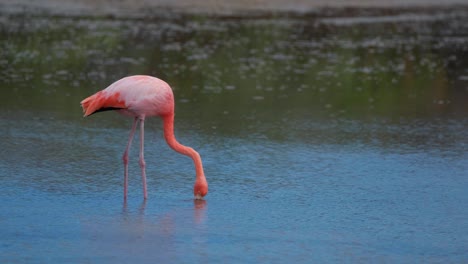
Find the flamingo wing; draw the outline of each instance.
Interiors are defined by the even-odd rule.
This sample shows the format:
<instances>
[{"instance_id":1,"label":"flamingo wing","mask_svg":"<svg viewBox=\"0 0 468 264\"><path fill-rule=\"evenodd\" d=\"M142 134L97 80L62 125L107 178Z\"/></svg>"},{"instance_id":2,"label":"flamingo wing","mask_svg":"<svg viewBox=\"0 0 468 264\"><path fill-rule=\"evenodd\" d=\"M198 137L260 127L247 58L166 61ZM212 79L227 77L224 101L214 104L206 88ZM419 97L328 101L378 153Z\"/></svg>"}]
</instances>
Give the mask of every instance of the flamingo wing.
<instances>
[{"instance_id":1,"label":"flamingo wing","mask_svg":"<svg viewBox=\"0 0 468 264\"><path fill-rule=\"evenodd\" d=\"M98 112L110 110L125 109L126 107L125 101L120 98L120 93L116 93L108 95L103 91L100 91L95 94L88 97L82 101L81 100L81 105L83 109L85 117L93 114Z\"/></svg>"}]
</instances>

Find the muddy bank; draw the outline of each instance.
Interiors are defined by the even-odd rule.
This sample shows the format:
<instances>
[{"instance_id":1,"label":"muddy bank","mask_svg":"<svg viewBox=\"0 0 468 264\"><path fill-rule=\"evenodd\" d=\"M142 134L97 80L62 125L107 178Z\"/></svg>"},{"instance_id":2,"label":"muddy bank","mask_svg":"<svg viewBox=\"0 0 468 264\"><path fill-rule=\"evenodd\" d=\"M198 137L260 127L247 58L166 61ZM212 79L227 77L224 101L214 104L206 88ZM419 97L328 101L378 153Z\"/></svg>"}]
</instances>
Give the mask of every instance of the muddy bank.
<instances>
[{"instance_id":1,"label":"muddy bank","mask_svg":"<svg viewBox=\"0 0 468 264\"><path fill-rule=\"evenodd\" d=\"M446 1L426 0L418 0L372 1L368 0L362 1L357 0L343 1L336 0L332 1L324 0L315 1L297 0L279 0L231 1L223 0L201 1L180 0L176 1L166 0L138 0L134 1L126 0L121 1L105 0L79 0L75 1L67 0L38 0L34 1L20 0L4 0L0 2L0 12L17 14L20 13L33 13L59 15L100 16L119 16L144 17L163 14L168 12L209 14L224 15L242 15L256 13L293 13L297 14L314 13L326 9L363 8L396 9L409 9L414 10L428 9L432 10L445 9L450 9L462 6L468 7L467 2L462 0L450 0Z\"/></svg>"}]
</instances>

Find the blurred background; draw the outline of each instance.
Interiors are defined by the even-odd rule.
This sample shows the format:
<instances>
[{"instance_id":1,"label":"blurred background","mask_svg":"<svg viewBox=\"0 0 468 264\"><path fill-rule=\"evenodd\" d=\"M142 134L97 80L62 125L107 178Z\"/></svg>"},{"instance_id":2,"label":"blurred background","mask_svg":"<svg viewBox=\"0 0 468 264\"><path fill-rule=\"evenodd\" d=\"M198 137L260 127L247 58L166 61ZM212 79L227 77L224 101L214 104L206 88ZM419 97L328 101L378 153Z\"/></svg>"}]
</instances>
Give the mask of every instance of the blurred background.
<instances>
[{"instance_id":1,"label":"blurred background","mask_svg":"<svg viewBox=\"0 0 468 264\"><path fill-rule=\"evenodd\" d=\"M0 261L5 262L172 262L305 262L466 262L468 258L468 162L468 6L466 1L306 1L302 0L246 1L114 1L0 0L0 198L3 202L0 206ZM133 74L153 75L167 81L174 90L176 102L176 135L180 142L199 150L211 190L204 202L193 202L191 194L195 174L191 161L169 149L163 140L159 118L148 119L146 149L149 201L142 202L137 143L131 153L129 201L122 203L122 156L131 124L130 120L109 111L83 119L79 101L121 78Z\"/></svg>"}]
</instances>

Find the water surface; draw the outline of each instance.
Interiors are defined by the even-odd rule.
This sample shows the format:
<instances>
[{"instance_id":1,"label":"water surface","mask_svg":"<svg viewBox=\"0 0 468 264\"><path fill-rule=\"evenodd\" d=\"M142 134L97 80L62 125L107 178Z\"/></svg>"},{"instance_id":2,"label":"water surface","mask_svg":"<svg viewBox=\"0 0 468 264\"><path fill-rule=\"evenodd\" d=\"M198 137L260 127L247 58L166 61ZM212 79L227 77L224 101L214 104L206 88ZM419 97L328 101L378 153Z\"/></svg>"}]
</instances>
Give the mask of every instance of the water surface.
<instances>
[{"instance_id":1,"label":"water surface","mask_svg":"<svg viewBox=\"0 0 468 264\"><path fill-rule=\"evenodd\" d=\"M0 103L0 200L0 261L25 263L102 262L106 263L203 262L275 263L296 262L466 262L468 258L468 173L468 103L468 62L465 58L468 45L468 11L462 8L455 10L343 10L306 14L268 14L237 17L171 14L142 17L120 17L52 16L27 13L1 15ZM174 152L163 141L160 120L155 118L147 120L145 155L147 166L149 200L143 203L136 143L131 152L129 200L123 203L121 157L132 121L109 111L83 120L79 103L81 99L122 77L130 74L150 74L165 79L173 86L176 98L176 135L181 143L191 146L201 153L211 190L204 201L193 201L192 196L194 173L191 160Z\"/></svg>"}]
</instances>

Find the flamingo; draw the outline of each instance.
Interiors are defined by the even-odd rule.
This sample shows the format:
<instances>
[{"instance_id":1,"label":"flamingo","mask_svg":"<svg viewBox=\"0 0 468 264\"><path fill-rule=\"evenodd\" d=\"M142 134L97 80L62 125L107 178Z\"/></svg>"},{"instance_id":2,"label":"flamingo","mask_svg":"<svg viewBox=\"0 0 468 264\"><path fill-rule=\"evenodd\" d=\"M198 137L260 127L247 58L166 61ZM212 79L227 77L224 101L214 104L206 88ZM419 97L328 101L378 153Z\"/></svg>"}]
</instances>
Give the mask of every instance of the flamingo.
<instances>
[{"instance_id":1,"label":"flamingo","mask_svg":"<svg viewBox=\"0 0 468 264\"><path fill-rule=\"evenodd\" d=\"M155 77L143 75L136 75L122 78L104 89L82 100L81 103L85 117L101 111L114 110L124 115L133 117L133 123L130 131L130 135L122 158L124 166L124 198L126 201L128 186L128 156L138 121L140 125L140 142L139 163L141 170L144 200L147 200L147 191L144 152L144 126L145 118L151 116L158 116L162 118L163 124L164 137L167 143L172 149L181 154L191 157L194 163L196 174L196 178L194 186L194 193L195 199L201 199L208 193L208 184L204 174L202 162L199 153L192 148L183 145L178 142L174 135L174 97L171 87L164 81Z\"/></svg>"}]
</instances>

